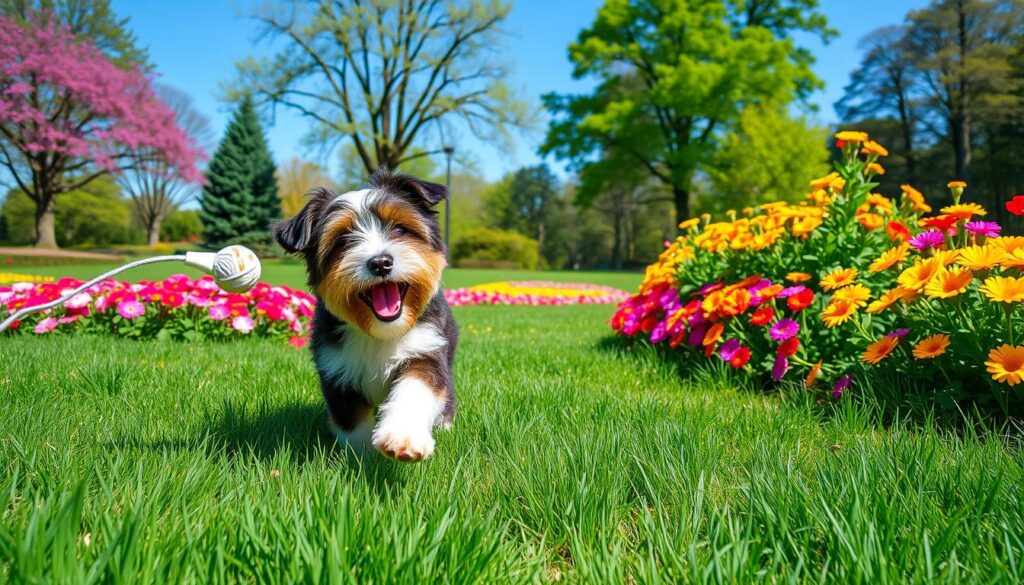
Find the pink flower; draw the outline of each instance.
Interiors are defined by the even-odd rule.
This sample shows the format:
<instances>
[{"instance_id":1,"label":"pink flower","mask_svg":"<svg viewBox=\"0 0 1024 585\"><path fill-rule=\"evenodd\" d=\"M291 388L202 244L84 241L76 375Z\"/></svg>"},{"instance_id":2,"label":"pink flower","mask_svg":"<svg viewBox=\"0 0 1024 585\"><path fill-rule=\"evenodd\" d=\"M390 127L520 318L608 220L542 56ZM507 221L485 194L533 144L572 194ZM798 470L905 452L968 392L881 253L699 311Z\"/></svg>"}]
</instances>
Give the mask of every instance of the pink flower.
<instances>
[{"instance_id":1,"label":"pink flower","mask_svg":"<svg viewBox=\"0 0 1024 585\"><path fill-rule=\"evenodd\" d=\"M295 348L300 349L306 346L309 342L309 338L300 336L293 336L289 338L289 344Z\"/></svg>"},{"instance_id":2,"label":"pink flower","mask_svg":"<svg viewBox=\"0 0 1024 585\"><path fill-rule=\"evenodd\" d=\"M790 367L788 358L783 355L777 355L772 368L772 376L775 381L780 381L788 371Z\"/></svg>"},{"instance_id":3,"label":"pink flower","mask_svg":"<svg viewBox=\"0 0 1024 585\"><path fill-rule=\"evenodd\" d=\"M217 304L209 307L208 313L210 318L216 321L224 320L230 316L230 310L226 304Z\"/></svg>"},{"instance_id":4,"label":"pink flower","mask_svg":"<svg viewBox=\"0 0 1024 585\"><path fill-rule=\"evenodd\" d=\"M248 334L254 328L255 324L251 318L247 316L239 316L232 319L231 324L232 328L244 334Z\"/></svg>"},{"instance_id":5,"label":"pink flower","mask_svg":"<svg viewBox=\"0 0 1024 585\"><path fill-rule=\"evenodd\" d=\"M944 243L944 237L942 232L938 230L931 230L929 231L923 232L910 240L910 246L918 250L923 250L931 248L936 248L940 246Z\"/></svg>"},{"instance_id":6,"label":"pink flower","mask_svg":"<svg viewBox=\"0 0 1024 585\"><path fill-rule=\"evenodd\" d=\"M117 312L124 318L130 320L142 316L145 312L145 306L137 301L132 300L121 301L117 306Z\"/></svg>"},{"instance_id":7,"label":"pink flower","mask_svg":"<svg viewBox=\"0 0 1024 585\"><path fill-rule=\"evenodd\" d=\"M86 292L82 292L74 296L65 303L65 307L72 309L81 309L87 306L93 299L92 295Z\"/></svg>"},{"instance_id":8,"label":"pink flower","mask_svg":"<svg viewBox=\"0 0 1024 585\"><path fill-rule=\"evenodd\" d=\"M791 319L785 318L775 323L770 330L770 337L776 341L784 341L796 335L799 331L799 324Z\"/></svg>"},{"instance_id":9,"label":"pink flower","mask_svg":"<svg viewBox=\"0 0 1024 585\"><path fill-rule=\"evenodd\" d=\"M47 333L51 331L56 327L58 323L56 318L51 317L47 317L41 321L35 326L34 331L37 334L43 334Z\"/></svg>"},{"instance_id":10,"label":"pink flower","mask_svg":"<svg viewBox=\"0 0 1024 585\"><path fill-rule=\"evenodd\" d=\"M1001 231L1001 227L998 223L989 221L972 221L965 224L965 229L972 234L976 236L984 236L988 238L995 238L999 236Z\"/></svg>"}]
</instances>

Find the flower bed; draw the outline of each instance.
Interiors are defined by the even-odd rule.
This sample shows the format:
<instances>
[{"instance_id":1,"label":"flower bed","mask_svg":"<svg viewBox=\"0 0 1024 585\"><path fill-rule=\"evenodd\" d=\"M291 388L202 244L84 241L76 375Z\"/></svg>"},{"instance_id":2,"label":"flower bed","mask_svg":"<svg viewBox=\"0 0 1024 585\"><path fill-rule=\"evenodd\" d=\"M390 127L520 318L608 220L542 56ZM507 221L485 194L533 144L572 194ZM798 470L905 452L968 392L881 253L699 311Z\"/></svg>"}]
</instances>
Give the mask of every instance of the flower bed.
<instances>
[{"instance_id":1,"label":"flower bed","mask_svg":"<svg viewBox=\"0 0 1024 585\"><path fill-rule=\"evenodd\" d=\"M699 354L762 377L768 383L794 379L816 392L838 398L862 382L866 387L899 378L950 405L965 401L1020 412L1022 399L1015 387L1024 377L1024 352L1014 311L1024 298L1024 237L1000 237L1000 225L979 219L987 213L980 205L964 201L965 183L949 183L953 203L934 214L922 194L907 184L897 200L875 193L872 178L884 171L878 161L887 151L861 132L841 132L837 136L843 154L833 173L811 182L806 203L775 202L729 214L726 221L713 221L707 215L681 223L683 232L647 270L639 292L621 303L610 324L621 334ZM1024 196L1007 203L1011 213L1024 214Z\"/></svg>"},{"instance_id":2,"label":"flower bed","mask_svg":"<svg viewBox=\"0 0 1024 585\"><path fill-rule=\"evenodd\" d=\"M448 303L453 306L474 305L562 305L585 304L615 304L629 297L629 293L612 287L582 283L567 283L540 281L513 281L489 283L464 288L445 290L444 295Z\"/></svg>"},{"instance_id":3,"label":"flower bed","mask_svg":"<svg viewBox=\"0 0 1024 585\"><path fill-rule=\"evenodd\" d=\"M162 281L131 283L108 279L73 297L65 305L43 313L32 314L12 328L14 332L30 330L37 334L76 332L104 332L134 338L167 338L193 341L203 339L226 339L255 335L284 338L294 345L304 346L316 299L303 291L261 283L245 294L224 293L209 276L194 280L184 275L173 275ZM22 282L0 287L0 309L9 314L25 306L33 306L57 299L64 293L81 285L82 281L70 278L63 278L54 283Z\"/></svg>"}]
</instances>

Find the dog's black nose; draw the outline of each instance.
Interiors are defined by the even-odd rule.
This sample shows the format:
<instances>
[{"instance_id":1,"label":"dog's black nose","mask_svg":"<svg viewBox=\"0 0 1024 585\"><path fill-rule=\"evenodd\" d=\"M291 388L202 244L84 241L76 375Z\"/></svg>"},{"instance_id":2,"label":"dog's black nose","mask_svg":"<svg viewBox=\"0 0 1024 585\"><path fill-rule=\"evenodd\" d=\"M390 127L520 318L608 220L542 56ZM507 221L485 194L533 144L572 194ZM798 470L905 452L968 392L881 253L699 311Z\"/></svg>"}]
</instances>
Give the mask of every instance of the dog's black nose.
<instances>
[{"instance_id":1,"label":"dog's black nose","mask_svg":"<svg viewBox=\"0 0 1024 585\"><path fill-rule=\"evenodd\" d=\"M368 262L368 268L374 275L382 277L387 276L391 271L393 267L393 259L391 255L386 254L382 254L371 258Z\"/></svg>"}]
</instances>

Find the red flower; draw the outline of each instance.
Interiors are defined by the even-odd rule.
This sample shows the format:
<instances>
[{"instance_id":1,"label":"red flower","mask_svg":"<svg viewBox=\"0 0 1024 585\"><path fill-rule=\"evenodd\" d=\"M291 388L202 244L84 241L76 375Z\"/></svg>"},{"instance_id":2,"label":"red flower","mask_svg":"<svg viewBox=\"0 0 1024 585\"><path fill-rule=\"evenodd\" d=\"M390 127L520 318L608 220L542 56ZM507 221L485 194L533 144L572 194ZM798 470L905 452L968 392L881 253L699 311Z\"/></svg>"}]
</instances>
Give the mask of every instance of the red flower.
<instances>
[{"instance_id":1,"label":"red flower","mask_svg":"<svg viewBox=\"0 0 1024 585\"><path fill-rule=\"evenodd\" d=\"M769 324L774 317L774 311L772 307L764 306L755 310L750 319L750 323L756 326L763 326Z\"/></svg>"},{"instance_id":2,"label":"red flower","mask_svg":"<svg viewBox=\"0 0 1024 585\"><path fill-rule=\"evenodd\" d=\"M777 350L777 355L787 357L794 355L797 351L799 347L799 342L798 338L794 336L783 341L779 346Z\"/></svg>"},{"instance_id":3,"label":"red flower","mask_svg":"<svg viewBox=\"0 0 1024 585\"><path fill-rule=\"evenodd\" d=\"M906 242L911 239L912 235L908 228L902 223L898 221L891 221L886 226L886 231L891 240L898 240L901 242Z\"/></svg>"},{"instance_id":4,"label":"red flower","mask_svg":"<svg viewBox=\"0 0 1024 585\"><path fill-rule=\"evenodd\" d=\"M845 148L846 142L846 141L841 139L837 139L835 145L836 143L836 148L841 150Z\"/></svg>"},{"instance_id":5,"label":"red flower","mask_svg":"<svg viewBox=\"0 0 1024 585\"><path fill-rule=\"evenodd\" d=\"M745 366L749 361L751 353L749 348L743 346L738 349L729 360L730 366L737 369Z\"/></svg>"},{"instance_id":6,"label":"red flower","mask_svg":"<svg viewBox=\"0 0 1024 585\"><path fill-rule=\"evenodd\" d=\"M934 228L944 231L944 232L954 228L956 224L961 219L957 216L952 214L946 214L926 219L922 222L922 226Z\"/></svg>"},{"instance_id":7,"label":"red flower","mask_svg":"<svg viewBox=\"0 0 1024 585\"><path fill-rule=\"evenodd\" d=\"M798 293L791 296L787 299L787 305L792 311L797 312L801 311L810 306L814 299L814 294L812 290L808 289L804 289Z\"/></svg>"},{"instance_id":8,"label":"red flower","mask_svg":"<svg viewBox=\"0 0 1024 585\"><path fill-rule=\"evenodd\" d=\"M1017 195L1011 200L1006 203L1006 209L1011 213L1019 216L1024 214L1024 195Z\"/></svg>"},{"instance_id":9,"label":"red flower","mask_svg":"<svg viewBox=\"0 0 1024 585\"><path fill-rule=\"evenodd\" d=\"M289 338L289 344L296 348L300 349L306 346L309 341L308 337L297 336L293 336Z\"/></svg>"}]
</instances>

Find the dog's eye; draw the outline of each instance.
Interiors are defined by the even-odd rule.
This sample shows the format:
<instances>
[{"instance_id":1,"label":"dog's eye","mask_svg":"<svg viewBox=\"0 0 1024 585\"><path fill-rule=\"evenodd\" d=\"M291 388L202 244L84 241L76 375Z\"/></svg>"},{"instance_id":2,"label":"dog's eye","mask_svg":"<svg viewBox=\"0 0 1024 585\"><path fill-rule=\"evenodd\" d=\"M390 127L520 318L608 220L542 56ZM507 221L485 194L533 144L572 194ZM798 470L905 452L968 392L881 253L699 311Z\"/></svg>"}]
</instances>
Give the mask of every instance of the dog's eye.
<instances>
[{"instance_id":1,"label":"dog's eye","mask_svg":"<svg viewBox=\"0 0 1024 585\"><path fill-rule=\"evenodd\" d=\"M401 225L396 225L392 227L392 232L396 235L403 235L407 233L408 233L408 229Z\"/></svg>"}]
</instances>

